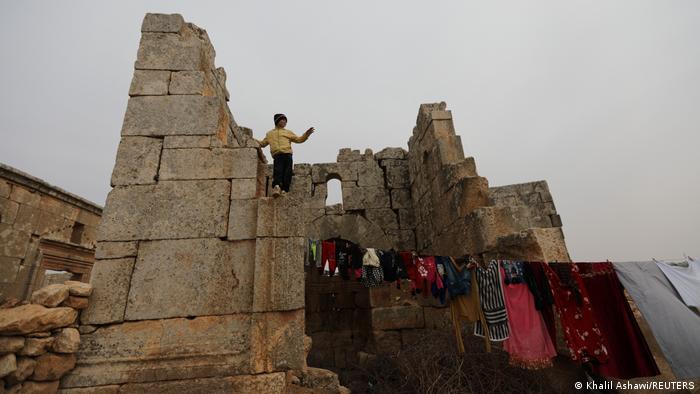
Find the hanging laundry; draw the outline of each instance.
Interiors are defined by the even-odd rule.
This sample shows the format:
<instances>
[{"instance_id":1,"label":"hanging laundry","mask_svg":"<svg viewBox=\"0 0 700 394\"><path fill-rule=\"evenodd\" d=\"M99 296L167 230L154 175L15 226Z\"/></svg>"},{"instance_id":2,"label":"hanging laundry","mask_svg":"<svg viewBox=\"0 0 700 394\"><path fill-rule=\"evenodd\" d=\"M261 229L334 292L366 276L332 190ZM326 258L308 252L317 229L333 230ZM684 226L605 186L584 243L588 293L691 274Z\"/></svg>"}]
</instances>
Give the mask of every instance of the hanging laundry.
<instances>
[{"instance_id":1,"label":"hanging laundry","mask_svg":"<svg viewBox=\"0 0 700 394\"><path fill-rule=\"evenodd\" d=\"M431 290L433 283L436 283L437 288L441 289L444 287L441 279L437 273L437 270L434 256L419 256L415 255L413 258L412 268L408 269L409 277L413 291L416 293L422 293L424 297L427 297Z\"/></svg>"},{"instance_id":2,"label":"hanging laundry","mask_svg":"<svg viewBox=\"0 0 700 394\"><path fill-rule=\"evenodd\" d=\"M476 280L478 284L480 302L482 311L483 311L488 329L489 338L493 341L502 341L508 338L509 334L508 321L508 316L503 293L501 275L499 269L498 261L493 260L484 268L477 266L475 270ZM477 320L474 329L474 335L481 336L485 336L484 326Z\"/></svg>"},{"instance_id":3,"label":"hanging laundry","mask_svg":"<svg viewBox=\"0 0 700 394\"><path fill-rule=\"evenodd\" d=\"M328 272L332 275L335 271L336 267L335 246L335 242L331 240L323 240L322 243L322 258L324 269L324 275L326 270L326 266L328 266Z\"/></svg>"},{"instance_id":4,"label":"hanging laundry","mask_svg":"<svg viewBox=\"0 0 700 394\"><path fill-rule=\"evenodd\" d=\"M439 300L440 304L445 304L446 290L444 284L445 268L444 264L444 260L449 258L442 256L435 256L436 275L435 279L431 284L431 292L433 296Z\"/></svg>"},{"instance_id":5,"label":"hanging laundry","mask_svg":"<svg viewBox=\"0 0 700 394\"><path fill-rule=\"evenodd\" d=\"M451 298L460 295L469 294L471 290L472 277L471 272L467 267L467 260L460 260L449 257L444 261L445 273L445 279L444 283Z\"/></svg>"},{"instance_id":6,"label":"hanging laundry","mask_svg":"<svg viewBox=\"0 0 700 394\"><path fill-rule=\"evenodd\" d=\"M654 336L677 378L682 379L692 379L700 376L700 363L697 358L700 353L700 316L686 305L679 296L673 286L654 261L644 262L613 263L617 275L624 287L632 297L653 332Z\"/></svg>"},{"instance_id":7,"label":"hanging laundry","mask_svg":"<svg viewBox=\"0 0 700 394\"><path fill-rule=\"evenodd\" d=\"M601 263L576 263L591 304L594 316L602 335L607 341L609 359L604 364L592 365L594 372L606 377L613 377L621 379L628 379L647 376L654 376L660 373L652 354L624 294L623 288L615 273L612 263L605 262Z\"/></svg>"},{"instance_id":8,"label":"hanging laundry","mask_svg":"<svg viewBox=\"0 0 700 394\"><path fill-rule=\"evenodd\" d=\"M674 287L686 305L698 308L700 308L700 262L687 258L687 267L676 265L672 265L664 262L656 261L656 264L665 275L668 280Z\"/></svg>"},{"instance_id":9,"label":"hanging laundry","mask_svg":"<svg viewBox=\"0 0 700 394\"><path fill-rule=\"evenodd\" d=\"M602 363L607 361L608 357L607 344L594 318L589 299L582 281L579 275L577 266L571 263L553 263L542 265L554 295L555 303L560 319L572 361L583 363L595 360Z\"/></svg>"},{"instance_id":10,"label":"hanging laundry","mask_svg":"<svg viewBox=\"0 0 700 394\"><path fill-rule=\"evenodd\" d=\"M554 300L548 280L540 263L535 263L525 262L523 272L527 285L533 296L535 304L535 308L540 312L544 320L552 342L556 344L556 330L555 315L553 307L554 305Z\"/></svg>"},{"instance_id":11,"label":"hanging laundry","mask_svg":"<svg viewBox=\"0 0 700 394\"><path fill-rule=\"evenodd\" d=\"M557 354L541 313L536 309L533 295L528 287L524 274L524 262L502 261L501 274L504 281L503 289L510 328L508 337L503 343L503 349L509 353L509 364L527 369L541 369L553 366L552 360Z\"/></svg>"},{"instance_id":12,"label":"hanging laundry","mask_svg":"<svg viewBox=\"0 0 700 394\"><path fill-rule=\"evenodd\" d=\"M379 259L376 252L374 248L367 248L363 257L363 266L381 267L380 266L380 264Z\"/></svg>"},{"instance_id":13,"label":"hanging laundry","mask_svg":"<svg viewBox=\"0 0 700 394\"><path fill-rule=\"evenodd\" d=\"M393 249L390 251L393 255L393 257L396 265L397 277L400 279L407 279L409 278L404 261L401 257L400 253Z\"/></svg>"},{"instance_id":14,"label":"hanging laundry","mask_svg":"<svg viewBox=\"0 0 700 394\"><path fill-rule=\"evenodd\" d=\"M383 275L381 267L377 267L369 265L363 265L362 269L362 273L361 280L365 287L372 287L381 286L383 283Z\"/></svg>"},{"instance_id":15,"label":"hanging laundry","mask_svg":"<svg viewBox=\"0 0 700 394\"><path fill-rule=\"evenodd\" d=\"M383 273L384 280L391 282L398 280L398 264L396 256L392 251L379 251L379 257L380 263Z\"/></svg>"},{"instance_id":16,"label":"hanging laundry","mask_svg":"<svg viewBox=\"0 0 700 394\"><path fill-rule=\"evenodd\" d=\"M310 239L308 241L308 245L306 254L305 265L308 266L316 266L317 264L317 257L318 241Z\"/></svg>"},{"instance_id":17,"label":"hanging laundry","mask_svg":"<svg viewBox=\"0 0 700 394\"><path fill-rule=\"evenodd\" d=\"M350 244L346 241L340 241L336 243L336 271L342 278L346 280L350 279L350 265L349 260Z\"/></svg>"},{"instance_id":18,"label":"hanging laundry","mask_svg":"<svg viewBox=\"0 0 700 394\"><path fill-rule=\"evenodd\" d=\"M476 281L476 275L470 275L470 283L469 287L472 289L471 293L456 295L450 298L450 309L454 332L458 350L460 354L464 354L465 350L461 330L461 319L470 323L480 321L482 325L486 330L485 342L487 352L491 352L491 344L489 340L488 329L484 315L480 306L478 285Z\"/></svg>"}]
</instances>

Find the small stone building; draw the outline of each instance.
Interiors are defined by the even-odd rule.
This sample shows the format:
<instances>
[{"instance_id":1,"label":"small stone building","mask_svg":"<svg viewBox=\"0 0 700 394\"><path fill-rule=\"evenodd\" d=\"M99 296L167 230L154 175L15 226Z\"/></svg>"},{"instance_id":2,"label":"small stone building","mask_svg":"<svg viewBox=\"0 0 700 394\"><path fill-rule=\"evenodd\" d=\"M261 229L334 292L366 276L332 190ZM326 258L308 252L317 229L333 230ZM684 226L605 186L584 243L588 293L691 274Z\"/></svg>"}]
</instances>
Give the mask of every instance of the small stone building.
<instances>
[{"instance_id":1,"label":"small stone building","mask_svg":"<svg viewBox=\"0 0 700 394\"><path fill-rule=\"evenodd\" d=\"M62 283L66 280L89 281L94 259L97 227L102 213L102 207L7 165L0 163L0 302L12 298L23 300L28 298L34 290L52 283Z\"/></svg>"}]
</instances>

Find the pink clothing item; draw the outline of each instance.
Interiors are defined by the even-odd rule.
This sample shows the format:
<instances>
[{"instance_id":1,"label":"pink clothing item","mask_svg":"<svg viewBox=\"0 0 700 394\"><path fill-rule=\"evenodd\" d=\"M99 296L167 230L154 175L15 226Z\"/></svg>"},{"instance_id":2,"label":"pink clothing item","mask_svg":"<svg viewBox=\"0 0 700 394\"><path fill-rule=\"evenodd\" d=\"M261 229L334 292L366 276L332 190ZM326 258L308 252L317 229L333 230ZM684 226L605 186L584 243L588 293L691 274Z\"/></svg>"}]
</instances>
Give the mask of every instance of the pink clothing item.
<instances>
[{"instance_id":1,"label":"pink clothing item","mask_svg":"<svg viewBox=\"0 0 700 394\"><path fill-rule=\"evenodd\" d=\"M510 334L509 338L504 341L503 347L509 354L509 364L527 369L540 369L553 366L552 359L557 355L556 350L552 342L542 315L535 307L534 298L526 283L510 284L504 284L503 288L507 313L509 318ZM500 266L501 278L505 277L505 270Z\"/></svg>"}]
</instances>

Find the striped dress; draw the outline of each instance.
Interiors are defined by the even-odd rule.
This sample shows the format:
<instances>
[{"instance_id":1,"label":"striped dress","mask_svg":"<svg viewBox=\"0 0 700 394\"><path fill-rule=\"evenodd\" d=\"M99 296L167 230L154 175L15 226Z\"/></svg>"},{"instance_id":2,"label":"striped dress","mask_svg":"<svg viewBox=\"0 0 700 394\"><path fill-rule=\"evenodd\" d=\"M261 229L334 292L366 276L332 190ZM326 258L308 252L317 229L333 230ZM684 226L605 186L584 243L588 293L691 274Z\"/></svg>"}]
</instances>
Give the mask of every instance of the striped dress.
<instances>
[{"instance_id":1,"label":"striped dress","mask_svg":"<svg viewBox=\"0 0 700 394\"><path fill-rule=\"evenodd\" d=\"M477 267L475 271L478 284L480 301L481 307L487 324L489 336L492 341L503 341L509 337L508 315L507 314L499 266L498 261L492 260L486 268ZM474 326L474 335L484 337L484 331L480 321L477 321Z\"/></svg>"}]
</instances>

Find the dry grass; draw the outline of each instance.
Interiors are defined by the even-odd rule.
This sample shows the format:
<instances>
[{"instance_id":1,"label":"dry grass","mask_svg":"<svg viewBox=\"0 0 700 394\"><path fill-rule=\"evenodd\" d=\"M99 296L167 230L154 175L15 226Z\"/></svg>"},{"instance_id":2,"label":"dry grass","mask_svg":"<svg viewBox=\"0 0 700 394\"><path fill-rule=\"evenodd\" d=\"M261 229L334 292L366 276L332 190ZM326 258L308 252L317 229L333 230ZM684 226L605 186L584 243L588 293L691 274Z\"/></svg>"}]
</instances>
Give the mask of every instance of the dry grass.
<instances>
[{"instance_id":1,"label":"dry grass","mask_svg":"<svg viewBox=\"0 0 700 394\"><path fill-rule=\"evenodd\" d=\"M363 368L357 367L352 370L340 371L342 383L352 389L353 393L394 393L398 394L421 393L429 394L484 393L544 393L571 392L574 380L571 380L570 372L564 372L558 380L556 370L540 371L531 371L509 366L507 353L495 348L491 353L486 353L483 340L469 335L464 335L466 352L464 356L457 354L453 338L447 330L437 330L422 337L419 344L411 346L394 356L379 356ZM560 386L559 391L553 386Z\"/></svg>"}]
</instances>

